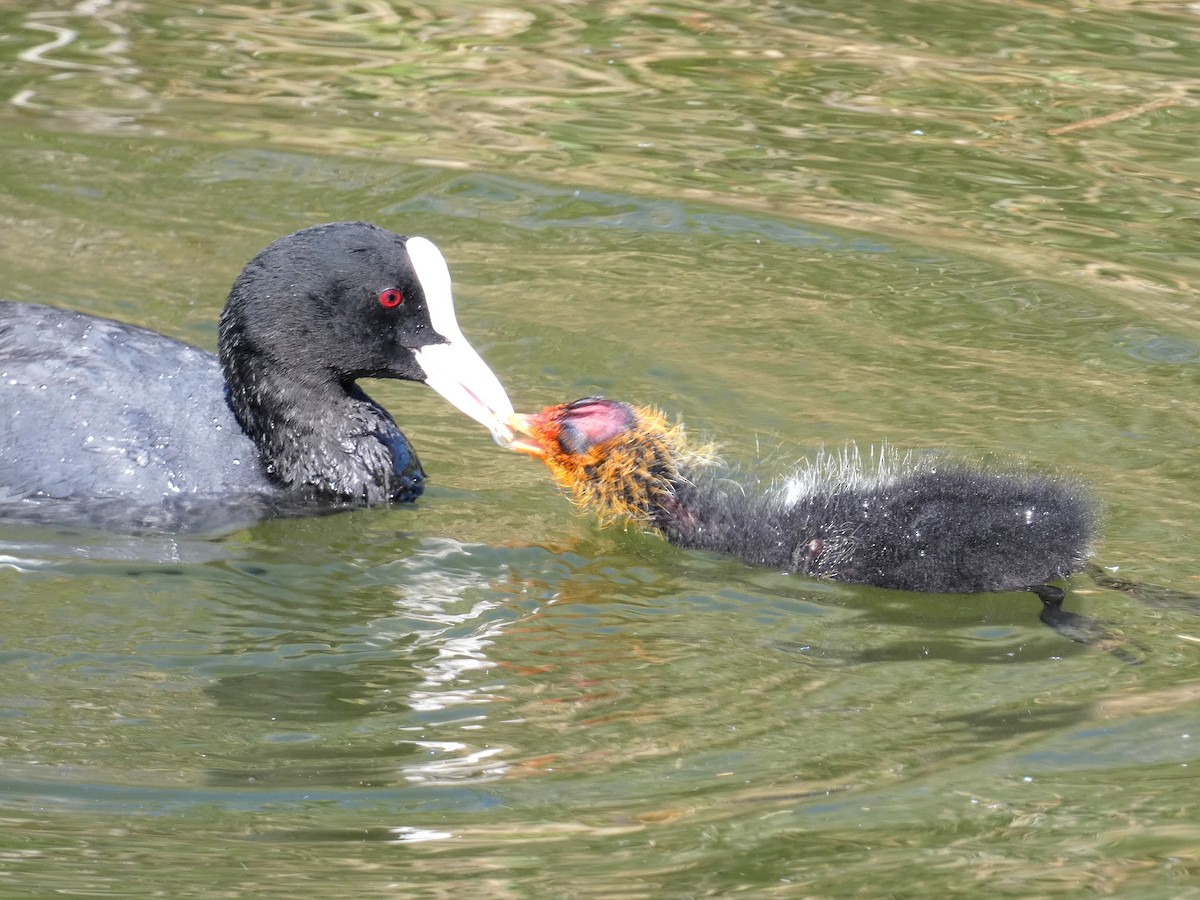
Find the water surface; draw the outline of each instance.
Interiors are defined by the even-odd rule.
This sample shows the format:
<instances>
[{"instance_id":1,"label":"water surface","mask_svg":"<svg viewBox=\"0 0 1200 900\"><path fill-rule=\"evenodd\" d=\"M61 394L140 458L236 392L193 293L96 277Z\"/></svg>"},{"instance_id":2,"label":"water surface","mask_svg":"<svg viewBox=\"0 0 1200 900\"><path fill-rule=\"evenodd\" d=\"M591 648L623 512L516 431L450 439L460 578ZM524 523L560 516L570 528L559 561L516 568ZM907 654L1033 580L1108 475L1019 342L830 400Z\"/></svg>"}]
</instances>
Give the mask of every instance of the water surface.
<instances>
[{"instance_id":1,"label":"water surface","mask_svg":"<svg viewBox=\"0 0 1200 900\"><path fill-rule=\"evenodd\" d=\"M318 221L362 218L437 241L451 263L463 329L525 409L595 393L658 405L742 463L784 473L792 459L853 440L1021 461L1088 481L1105 510L1097 562L1178 593L1197 590L1197 268L1197 15L1185 5L994 3L632 5L17 3L0 9L1 293L126 318L212 348L219 305L241 265L274 237ZM259 525L209 540L0 527L0 892L194 895L785 896L1044 895L1199 896L1200 636L1194 611L1072 581L1069 606L1109 622L1130 655L1072 645L1039 624L1032 596L934 597L817 583L670 548L652 534L600 526L571 509L534 462L498 451L482 430L418 384L370 384L412 437L433 484L416 506Z\"/></svg>"}]
</instances>

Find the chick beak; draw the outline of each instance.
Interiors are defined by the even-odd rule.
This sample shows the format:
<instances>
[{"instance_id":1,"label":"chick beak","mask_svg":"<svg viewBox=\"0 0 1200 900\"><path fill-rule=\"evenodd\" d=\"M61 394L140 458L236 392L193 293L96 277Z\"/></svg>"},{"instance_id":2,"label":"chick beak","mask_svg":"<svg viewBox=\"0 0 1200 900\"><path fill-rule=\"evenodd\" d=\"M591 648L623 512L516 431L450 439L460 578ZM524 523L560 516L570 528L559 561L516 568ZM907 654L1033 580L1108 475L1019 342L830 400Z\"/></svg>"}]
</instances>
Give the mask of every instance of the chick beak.
<instances>
[{"instance_id":1,"label":"chick beak","mask_svg":"<svg viewBox=\"0 0 1200 900\"><path fill-rule=\"evenodd\" d=\"M548 455L546 450L538 440L535 429L535 422L536 416L513 413L508 417L507 424L515 435L507 444L509 449L539 458L543 458Z\"/></svg>"}]
</instances>

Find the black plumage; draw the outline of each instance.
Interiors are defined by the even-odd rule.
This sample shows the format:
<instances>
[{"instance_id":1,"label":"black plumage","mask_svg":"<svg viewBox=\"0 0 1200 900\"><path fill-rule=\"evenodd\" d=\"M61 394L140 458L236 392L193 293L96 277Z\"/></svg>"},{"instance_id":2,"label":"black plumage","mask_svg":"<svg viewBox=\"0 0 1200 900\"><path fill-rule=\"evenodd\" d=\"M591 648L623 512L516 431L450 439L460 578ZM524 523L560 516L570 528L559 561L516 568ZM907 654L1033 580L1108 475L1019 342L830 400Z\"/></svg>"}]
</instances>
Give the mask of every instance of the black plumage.
<instances>
[{"instance_id":1,"label":"black plumage","mask_svg":"<svg viewBox=\"0 0 1200 900\"><path fill-rule=\"evenodd\" d=\"M870 474L845 457L839 462L819 461L792 478L764 490L748 479L717 475L710 464L680 468L672 478L671 499L652 518L670 542L686 548L726 552L760 565L836 581L932 593L967 593L1024 589L1063 578L1081 569L1087 558L1095 514L1084 492L1072 482L1025 473L980 471L945 463L898 462Z\"/></svg>"},{"instance_id":2,"label":"black plumage","mask_svg":"<svg viewBox=\"0 0 1200 900\"><path fill-rule=\"evenodd\" d=\"M421 493L425 475L417 456L389 413L367 396L355 381L366 376L426 381L499 436L511 408L500 384L462 337L454 320L448 273L439 251L424 238L407 238L363 222L316 225L277 240L250 261L235 281L220 319L219 356L143 328L48 306L0 301L0 517L120 527L192 530L274 513L412 500Z\"/></svg>"}]
</instances>

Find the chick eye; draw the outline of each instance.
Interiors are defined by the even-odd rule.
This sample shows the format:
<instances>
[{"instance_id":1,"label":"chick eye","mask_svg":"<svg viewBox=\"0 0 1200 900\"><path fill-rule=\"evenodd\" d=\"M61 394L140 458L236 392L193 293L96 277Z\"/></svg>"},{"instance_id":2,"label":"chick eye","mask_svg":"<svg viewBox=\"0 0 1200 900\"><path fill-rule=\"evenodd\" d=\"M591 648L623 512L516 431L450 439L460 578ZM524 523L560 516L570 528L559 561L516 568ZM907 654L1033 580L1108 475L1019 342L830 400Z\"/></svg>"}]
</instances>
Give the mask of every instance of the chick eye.
<instances>
[{"instance_id":1,"label":"chick eye","mask_svg":"<svg viewBox=\"0 0 1200 900\"><path fill-rule=\"evenodd\" d=\"M400 306L404 301L404 297L400 289L394 288L390 288L381 292L379 296L379 302L382 307L386 309L394 309Z\"/></svg>"},{"instance_id":2,"label":"chick eye","mask_svg":"<svg viewBox=\"0 0 1200 900\"><path fill-rule=\"evenodd\" d=\"M566 422L562 426L558 436L559 447L566 455L581 455L587 452L590 446L588 436L578 427L574 423Z\"/></svg>"}]
</instances>

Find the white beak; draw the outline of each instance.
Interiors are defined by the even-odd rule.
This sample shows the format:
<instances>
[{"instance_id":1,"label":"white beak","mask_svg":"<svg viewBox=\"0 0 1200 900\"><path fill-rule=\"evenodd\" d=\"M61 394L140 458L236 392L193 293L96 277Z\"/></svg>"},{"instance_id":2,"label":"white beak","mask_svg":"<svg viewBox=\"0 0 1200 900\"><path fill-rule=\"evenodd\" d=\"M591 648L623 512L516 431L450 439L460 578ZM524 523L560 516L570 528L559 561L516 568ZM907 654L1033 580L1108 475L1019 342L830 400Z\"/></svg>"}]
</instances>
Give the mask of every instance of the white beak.
<instances>
[{"instance_id":1,"label":"white beak","mask_svg":"<svg viewBox=\"0 0 1200 900\"><path fill-rule=\"evenodd\" d=\"M495 441L502 446L508 447L514 436L509 420L515 411L503 387L484 361L465 340L423 346L415 351L416 360L426 374L425 383L460 410L489 429Z\"/></svg>"},{"instance_id":2,"label":"white beak","mask_svg":"<svg viewBox=\"0 0 1200 900\"><path fill-rule=\"evenodd\" d=\"M424 345L414 351L418 363L426 374L425 382L461 411L487 427L498 444L507 448L514 436L509 420L514 410L503 386L461 333L454 312L450 276L443 255L432 242L421 236L407 239L406 250L423 289L432 326L448 343Z\"/></svg>"}]
</instances>

